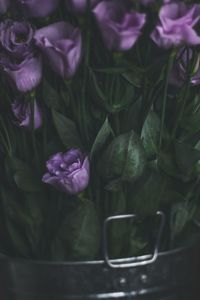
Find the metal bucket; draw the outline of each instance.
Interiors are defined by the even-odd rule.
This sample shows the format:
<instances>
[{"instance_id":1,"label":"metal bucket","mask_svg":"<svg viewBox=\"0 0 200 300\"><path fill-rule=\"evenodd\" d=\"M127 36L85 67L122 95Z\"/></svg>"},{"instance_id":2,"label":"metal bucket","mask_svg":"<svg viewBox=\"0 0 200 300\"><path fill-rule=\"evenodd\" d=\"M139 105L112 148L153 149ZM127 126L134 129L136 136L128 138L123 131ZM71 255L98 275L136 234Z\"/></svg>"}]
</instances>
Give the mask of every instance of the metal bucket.
<instances>
[{"instance_id":1,"label":"metal bucket","mask_svg":"<svg viewBox=\"0 0 200 300\"><path fill-rule=\"evenodd\" d=\"M162 253L158 253L157 244L153 255L150 255L134 258L115 260L110 260L105 246L105 261L76 262L42 262L22 260L14 260L2 255L0 258L0 299L5 300L62 300L66 299L70 300L77 299L123 299L146 300L199 300L198 291L198 280L200 281L200 250L198 246L193 246ZM106 226L110 220L118 218L125 218L120 216L107 219L104 228L104 234L106 231ZM132 218L132 214L124 217ZM160 229L159 235L162 233ZM160 237L158 236L158 243Z\"/></svg>"}]
</instances>

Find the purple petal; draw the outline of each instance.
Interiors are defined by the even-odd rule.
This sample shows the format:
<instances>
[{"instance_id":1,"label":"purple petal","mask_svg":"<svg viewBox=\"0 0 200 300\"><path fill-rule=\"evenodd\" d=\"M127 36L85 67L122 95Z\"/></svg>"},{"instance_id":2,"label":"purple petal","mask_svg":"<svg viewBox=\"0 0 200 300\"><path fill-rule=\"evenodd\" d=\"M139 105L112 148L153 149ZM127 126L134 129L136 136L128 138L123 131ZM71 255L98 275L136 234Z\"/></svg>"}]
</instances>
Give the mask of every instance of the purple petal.
<instances>
[{"instance_id":1,"label":"purple petal","mask_svg":"<svg viewBox=\"0 0 200 300\"><path fill-rule=\"evenodd\" d=\"M42 65L41 58L39 57L30 57L32 58L28 58L18 65L14 65L4 66L4 70L9 76L15 84L16 88L20 91L24 93L32 90L37 87L40 82L42 78Z\"/></svg>"},{"instance_id":2,"label":"purple petal","mask_svg":"<svg viewBox=\"0 0 200 300\"><path fill-rule=\"evenodd\" d=\"M18 126L30 129L32 124L31 108L31 104L30 102L26 102L24 99L18 98L12 104L12 110L14 115L16 119L16 122L15 122ZM42 116L40 108L37 101L35 99L34 104L34 129L38 129L42 124Z\"/></svg>"},{"instance_id":3,"label":"purple petal","mask_svg":"<svg viewBox=\"0 0 200 300\"><path fill-rule=\"evenodd\" d=\"M108 49L115 51L122 51L129 50L135 43L141 34L141 30L144 25L147 17L143 14L138 13L134 11L130 11L126 6L126 2L118 0L118 1L109 0L107 1L103 1L98 4L93 10L105 44Z\"/></svg>"},{"instance_id":4,"label":"purple petal","mask_svg":"<svg viewBox=\"0 0 200 300\"><path fill-rule=\"evenodd\" d=\"M36 43L41 49L46 57L47 57L50 64L53 70L58 74L64 78L67 79L71 78L75 73L79 65L81 59L82 49L82 42L81 33L79 29L73 27L69 24L65 22L60 22L53 24L43 28L36 31L35 35L35 39Z\"/></svg>"}]
</instances>

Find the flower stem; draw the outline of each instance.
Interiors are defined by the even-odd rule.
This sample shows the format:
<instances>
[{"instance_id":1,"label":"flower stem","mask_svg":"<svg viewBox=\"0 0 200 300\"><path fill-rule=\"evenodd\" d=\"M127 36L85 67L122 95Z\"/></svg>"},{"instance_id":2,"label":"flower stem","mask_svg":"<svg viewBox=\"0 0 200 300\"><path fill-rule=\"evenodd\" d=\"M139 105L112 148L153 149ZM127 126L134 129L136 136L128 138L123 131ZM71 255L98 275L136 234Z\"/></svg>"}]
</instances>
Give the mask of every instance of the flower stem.
<instances>
[{"instance_id":1,"label":"flower stem","mask_svg":"<svg viewBox=\"0 0 200 300\"><path fill-rule=\"evenodd\" d=\"M87 19L85 29L86 39L85 56L84 67L83 78L82 93L82 97L80 105L80 115L81 125L83 129L84 136L84 140L85 138L87 145L89 142L89 135L87 125L87 117L86 112L87 114L86 107L86 99L88 76L89 63L90 53L90 2L91 1L87 0Z\"/></svg>"},{"instance_id":2,"label":"flower stem","mask_svg":"<svg viewBox=\"0 0 200 300\"><path fill-rule=\"evenodd\" d=\"M36 143L35 132L35 126L34 122L35 116L34 117L35 111L35 96L32 94L30 94L30 99L31 103L30 101L31 113L31 135L33 148L35 159L35 163L38 173L39 171L40 160L39 157Z\"/></svg>"},{"instance_id":3,"label":"flower stem","mask_svg":"<svg viewBox=\"0 0 200 300\"><path fill-rule=\"evenodd\" d=\"M166 78L164 88L163 103L162 107L161 124L160 130L159 143L159 150L160 150L162 146L162 142L164 129L165 116L167 100L167 94L169 81L170 75L173 65L174 60L176 53L176 52L174 49L171 53L171 55L169 57L166 70Z\"/></svg>"},{"instance_id":4,"label":"flower stem","mask_svg":"<svg viewBox=\"0 0 200 300\"><path fill-rule=\"evenodd\" d=\"M188 53L187 55L187 68L186 81L183 89L183 93L181 92L179 98L181 98L183 94L182 105L178 113L174 127L172 131L171 138L169 144L170 145L174 139L175 139L177 130L181 120L182 119L185 108L186 105L189 92L190 84L190 75L189 60Z\"/></svg>"},{"instance_id":5,"label":"flower stem","mask_svg":"<svg viewBox=\"0 0 200 300\"><path fill-rule=\"evenodd\" d=\"M2 141L4 145L4 147L8 154L11 155L12 153L12 147L8 132L5 125L3 120L1 119L3 118L0 118L0 122L2 126L3 132L4 130L5 138L2 133L0 133L1 135Z\"/></svg>"}]
</instances>

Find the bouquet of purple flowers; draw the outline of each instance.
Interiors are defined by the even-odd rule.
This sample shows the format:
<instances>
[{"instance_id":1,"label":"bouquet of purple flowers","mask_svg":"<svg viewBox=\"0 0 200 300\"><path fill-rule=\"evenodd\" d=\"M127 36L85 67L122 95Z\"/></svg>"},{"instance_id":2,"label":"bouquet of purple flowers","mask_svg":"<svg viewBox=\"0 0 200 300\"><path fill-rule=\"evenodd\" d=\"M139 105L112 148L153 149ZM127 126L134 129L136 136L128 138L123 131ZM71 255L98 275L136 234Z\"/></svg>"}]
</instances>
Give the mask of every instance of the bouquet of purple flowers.
<instances>
[{"instance_id":1,"label":"bouquet of purple flowers","mask_svg":"<svg viewBox=\"0 0 200 300\"><path fill-rule=\"evenodd\" d=\"M102 227L105 219L113 215L134 214L138 217L133 223L123 220L110 222L107 234L110 258L118 258L151 253L158 229L157 211L163 211L166 219L164 233L162 237L161 250L167 250L195 240L200 234L200 98L200 5L194 1L168 0L0 0L0 200L0 251L11 256L47 260L89 260L102 258Z\"/></svg>"}]
</instances>

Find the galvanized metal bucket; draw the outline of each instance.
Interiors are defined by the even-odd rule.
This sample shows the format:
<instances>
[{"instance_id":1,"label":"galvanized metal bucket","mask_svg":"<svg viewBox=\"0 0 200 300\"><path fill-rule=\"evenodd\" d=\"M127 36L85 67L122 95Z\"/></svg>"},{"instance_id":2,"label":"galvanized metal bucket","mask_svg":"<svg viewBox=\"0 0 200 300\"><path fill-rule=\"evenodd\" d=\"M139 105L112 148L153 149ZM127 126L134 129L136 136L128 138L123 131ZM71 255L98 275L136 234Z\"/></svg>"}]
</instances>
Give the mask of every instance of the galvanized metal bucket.
<instances>
[{"instance_id":1,"label":"galvanized metal bucket","mask_svg":"<svg viewBox=\"0 0 200 300\"><path fill-rule=\"evenodd\" d=\"M116 260L109 259L106 247L106 230L108 222L117 218L130 218L135 217L132 215L120 216L108 218L105 223L104 229L105 249L105 259L101 261L77 262L48 262L20 260L11 259L3 255L0 256L0 299L5 300L62 300L66 299L70 300L81 299L123 299L146 300L199 300L198 289L198 279L200 283L200 249L197 245L185 248L178 249L163 253L158 252L159 242L163 224L163 215L159 211L158 214L161 218L161 227L159 232L154 254L140 257Z\"/></svg>"}]
</instances>

